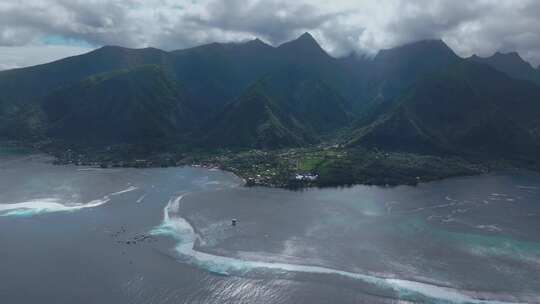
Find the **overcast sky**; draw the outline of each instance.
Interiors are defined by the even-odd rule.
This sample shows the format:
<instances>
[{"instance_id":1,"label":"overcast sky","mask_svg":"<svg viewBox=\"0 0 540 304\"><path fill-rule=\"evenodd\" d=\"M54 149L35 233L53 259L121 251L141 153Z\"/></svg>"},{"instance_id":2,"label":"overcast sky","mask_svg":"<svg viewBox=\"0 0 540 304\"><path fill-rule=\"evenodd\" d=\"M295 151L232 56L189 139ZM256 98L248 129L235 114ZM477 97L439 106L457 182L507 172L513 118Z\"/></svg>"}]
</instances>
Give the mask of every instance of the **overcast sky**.
<instances>
[{"instance_id":1,"label":"overcast sky","mask_svg":"<svg viewBox=\"0 0 540 304\"><path fill-rule=\"evenodd\" d=\"M336 56L354 52L373 54L379 50L422 39L441 38L463 57L474 53L484 56L492 55L496 51L506 52L517 51L535 66L540 64L540 0L298 0L0 0L0 69L19 67L41 63L71 55L79 54L104 45L119 45L129 47L141 47L152 46L168 50L184 48L209 42L241 41L258 37L267 42L276 45L307 31L311 32L328 52Z\"/></svg>"}]
</instances>

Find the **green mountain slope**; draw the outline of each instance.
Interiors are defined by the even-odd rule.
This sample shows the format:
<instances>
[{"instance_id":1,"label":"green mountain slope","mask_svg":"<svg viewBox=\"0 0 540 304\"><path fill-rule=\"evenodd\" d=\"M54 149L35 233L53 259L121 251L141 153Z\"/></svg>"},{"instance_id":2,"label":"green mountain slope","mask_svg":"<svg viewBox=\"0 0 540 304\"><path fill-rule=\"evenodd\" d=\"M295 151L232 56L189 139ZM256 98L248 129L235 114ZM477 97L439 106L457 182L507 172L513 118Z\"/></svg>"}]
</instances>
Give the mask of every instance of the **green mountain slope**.
<instances>
[{"instance_id":1,"label":"green mountain slope","mask_svg":"<svg viewBox=\"0 0 540 304\"><path fill-rule=\"evenodd\" d=\"M36 141L44 139L46 134L47 126L46 118L40 106L36 104L22 104L20 105L7 102L0 97L0 139L10 139L30 141Z\"/></svg>"},{"instance_id":2,"label":"green mountain slope","mask_svg":"<svg viewBox=\"0 0 540 304\"><path fill-rule=\"evenodd\" d=\"M353 105L353 110L361 120L365 118L366 114L380 109L380 104L390 104L416 81L428 74L442 70L462 60L441 40L424 40L389 49L381 50L373 59L357 56L351 56L341 59L340 63L348 70L348 74L354 82L353 87L353 97L349 98Z\"/></svg>"},{"instance_id":3,"label":"green mountain slope","mask_svg":"<svg viewBox=\"0 0 540 304\"><path fill-rule=\"evenodd\" d=\"M117 71L93 76L73 85L58 90L44 98L42 105L50 126L48 133L51 137L66 140L80 142L86 141L95 142L129 142L167 138L173 138L194 128L197 121L197 115L192 112L191 105L182 88L161 68L157 66L142 66L137 68Z\"/></svg>"},{"instance_id":4,"label":"green mountain slope","mask_svg":"<svg viewBox=\"0 0 540 304\"><path fill-rule=\"evenodd\" d=\"M278 103L284 110L293 115L308 128L318 135L324 135L349 126L352 120L351 109L350 103L335 89L323 81L317 78L313 78L312 74L300 68L290 67L263 78L260 83L266 94Z\"/></svg>"},{"instance_id":5,"label":"green mountain slope","mask_svg":"<svg viewBox=\"0 0 540 304\"><path fill-rule=\"evenodd\" d=\"M275 73L283 73L283 71L292 71L293 73L289 78L295 75L299 75L304 79L316 79L321 81L338 92L348 101L355 100L358 93L358 79L343 66L340 60L332 57L325 52L310 33L305 33L298 38L281 45L276 49L278 58L280 58L280 62L273 71Z\"/></svg>"},{"instance_id":6,"label":"green mountain slope","mask_svg":"<svg viewBox=\"0 0 540 304\"><path fill-rule=\"evenodd\" d=\"M372 75L370 80L371 90L375 90L372 96L382 95L386 98L392 98L398 95L401 91L409 86L419 78L429 73L435 72L459 61L461 59L441 40L425 40L394 48L380 51L374 59L370 71Z\"/></svg>"},{"instance_id":7,"label":"green mountain slope","mask_svg":"<svg viewBox=\"0 0 540 304\"><path fill-rule=\"evenodd\" d=\"M308 131L298 120L284 110L273 100L265 94L264 89L260 84L255 84L237 99L226 107L225 110L205 127L204 145L214 147L255 148L276 148L294 146L301 146L315 141L315 136Z\"/></svg>"},{"instance_id":8,"label":"green mountain slope","mask_svg":"<svg viewBox=\"0 0 540 304\"><path fill-rule=\"evenodd\" d=\"M131 68L142 65L149 64L167 65L167 53L160 50L151 48L143 49L130 49L119 47L108 46L96 50L89 53L64 59L50 63L26 68L4 71L0 71L0 90L6 102L13 103L24 103L34 101L38 98L42 97L58 87L71 84L93 75L120 69Z\"/></svg>"},{"instance_id":9,"label":"green mountain slope","mask_svg":"<svg viewBox=\"0 0 540 304\"><path fill-rule=\"evenodd\" d=\"M43 139L82 144L137 143L142 144L156 140L215 148L276 148L317 144L341 143L344 137L350 146L371 146L402 151L503 156L507 158L535 157L540 136L540 87L530 81L537 71L515 54L498 55L488 59L460 59L442 40L426 40L382 51L373 58L354 55L339 59L329 56L308 33L275 48L257 39L242 43L214 43L184 50L168 52L150 48L136 50L117 47L104 47L89 53L34 67L0 72L0 137L33 141Z\"/></svg>"},{"instance_id":10,"label":"green mountain slope","mask_svg":"<svg viewBox=\"0 0 540 304\"><path fill-rule=\"evenodd\" d=\"M442 73L433 74L420 81L398 99L396 104L373 119L371 123L359 129L350 144L374 146L387 149L421 152L437 152L466 153L499 156L524 157L535 157L538 152L538 142L534 130L538 127L537 118L540 113L540 90L534 85L528 82L515 80L486 66L472 63L463 62L453 66Z\"/></svg>"},{"instance_id":11,"label":"green mountain slope","mask_svg":"<svg viewBox=\"0 0 540 304\"><path fill-rule=\"evenodd\" d=\"M479 63L488 65L514 78L532 81L537 84L540 84L540 71L532 67L531 64L522 59L517 52L513 52L505 54L498 52L490 57L481 57L474 55L468 58L468 60Z\"/></svg>"},{"instance_id":12,"label":"green mountain slope","mask_svg":"<svg viewBox=\"0 0 540 304\"><path fill-rule=\"evenodd\" d=\"M238 96L251 84L274 68L279 60L274 48L257 39L244 43L214 43L189 49L172 52L173 68L179 81L184 84L191 95L198 100L198 105L201 111L206 112L210 116L221 110L226 103Z\"/></svg>"}]
</instances>

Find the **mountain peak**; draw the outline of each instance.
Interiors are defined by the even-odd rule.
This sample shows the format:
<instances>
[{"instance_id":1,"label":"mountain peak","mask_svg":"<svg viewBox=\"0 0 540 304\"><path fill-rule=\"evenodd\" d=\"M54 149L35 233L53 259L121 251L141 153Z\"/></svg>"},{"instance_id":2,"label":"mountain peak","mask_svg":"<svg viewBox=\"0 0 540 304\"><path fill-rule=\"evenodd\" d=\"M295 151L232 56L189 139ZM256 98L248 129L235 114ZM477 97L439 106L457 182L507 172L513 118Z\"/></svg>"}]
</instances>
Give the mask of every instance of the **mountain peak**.
<instances>
[{"instance_id":1,"label":"mountain peak","mask_svg":"<svg viewBox=\"0 0 540 304\"><path fill-rule=\"evenodd\" d=\"M265 47L263 48L271 47L271 46L258 38L255 38L255 39L248 41L244 44L257 47Z\"/></svg>"},{"instance_id":2,"label":"mountain peak","mask_svg":"<svg viewBox=\"0 0 540 304\"><path fill-rule=\"evenodd\" d=\"M516 52L503 53L501 52L495 52L492 56L488 57L481 57L474 55L468 58L470 60L479 63L488 65L514 78L528 80L532 81L536 83L540 83L540 77L530 63L526 61Z\"/></svg>"},{"instance_id":3,"label":"mountain peak","mask_svg":"<svg viewBox=\"0 0 540 304\"><path fill-rule=\"evenodd\" d=\"M505 53L498 51L491 56L487 57L482 57L475 55L468 57L472 60L475 60L484 63L489 63L497 65L504 64L508 65L510 64L523 67L525 66L532 67L529 63L522 58L519 53L514 51Z\"/></svg>"},{"instance_id":4,"label":"mountain peak","mask_svg":"<svg viewBox=\"0 0 540 304\"><path fill-rule=\"evenodd\" d=\"M375 58L376 61L401 60L408 60L415 58L425 60L437 58L445 61L457 59L458 57L450 47L441 39L429 39L427 40L422 40L414 42L393 48L379 51Z\"/></svg>"},{"instance_id":5,"label":"mountain peak","mask_svg":"<svg viewBox=\"0 0 540 304\"><path fill-rule=\"evenodd\" d=\"M282 50L288 50L294 52L295 54L310 55L327 55L326 53L310 33L306 32L300 36L296 39L282 44L278 48Z\"/></svg>"},{"instance_id":6,"label":"mountain peak","mask_svg":"<svg viewBox=\"0 0 540 304\"><path fill-rule=\"evenodd\" d=\"M144 53L148 54L155 53L153 54L162 53L166 53L166 52L160 49L154 47L136 48L129 48L120 46L112 45L105 45L91 52L91 53L110 54L134 54L138 53L142 54Z\"/></svg>"},{"instance_id":7,"label":"mountain peak","mask_svg":"<svg viewBox=\"0 0 540 304\"><path fill-rule=\"evenodd\" d=\"M315 38L310 34L312 33L306 32L305 31L302 35L297 38L297 40L302 40L315 42L316 44L316 42Z\"/></svg>"},{"instance_id":8,"label":"mountain peak","mask_svg":"<svg viewBox=\"0 0 540 304\"><path fill-rule=\"evenodd\" d=\"M311 47L316 48L322 50L322 49L319 44L316 40L309 32L305 32L295 40L291 41L296 43L307 47Z\"/></svg>"},{"instance_id":9,"label":"mountain peak","mask_svg":"<svg viewBox=\"0 0 540 304\"><path fill-rule=\"evenodd\" d=\"M112 45L106 45L94 50L94 52L101 52L105 53L112 52L118 52L127 50L128 49L120 46Z\"/></svg>"},{"instance_id":10,"label":"mountain peak","mask_svg":"<svg viewBox=\"0 0 540 304\"><path fill-rule=\"evenodd\" d=\"M288 42L283 43L279 48L296 47L300 46L305 47L313 47L320 48L320 46L318 43L310 33L306 32L297 38Z\"/></svg>"},{"instance_id":11,"label":"mountain peak","mask_svg":"<svg viewBox=\"0 0 540 304\"><path fill-rule=\"evenodd\" d=\"M503 53L498 51L491 57L496 60L498 60L496 59L503 60L512 61L518 63L527 63L519 54L518 52L514 51L506 53Z\"/></svg>"},{"instance_id":12,"label":"mountain peak","mask_svg":"<svg viewBox=\"0 0 540 304\"><path fill-rule=\"evenodd\" d=\"M421 40L402 45L402 46L396 48L399 49L425 49L438 50L449 51L453 52L449 46L441 39L424 39L426 40Z\"/></svg>"}]
</instances>

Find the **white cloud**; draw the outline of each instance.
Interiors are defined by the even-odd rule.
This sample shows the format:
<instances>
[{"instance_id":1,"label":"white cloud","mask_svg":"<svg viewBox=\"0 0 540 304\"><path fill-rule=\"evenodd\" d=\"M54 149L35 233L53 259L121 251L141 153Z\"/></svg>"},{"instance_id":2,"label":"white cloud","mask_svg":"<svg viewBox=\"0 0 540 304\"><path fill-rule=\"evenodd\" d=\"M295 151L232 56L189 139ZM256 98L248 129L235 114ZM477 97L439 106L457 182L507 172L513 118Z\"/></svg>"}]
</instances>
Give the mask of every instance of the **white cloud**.
<instances>
[{"instance_id":1,"label":"white cloud","mask_svg":"<svg viewBox=\"0 0 540 304\"><path fill-rule=\"evenodd\" d=\"M442 38L461 55L466 56L473 54L489 55L496 51L517 51L535 64L540 63L540 1L532 0L474 0L462 1L440 0L323 0L142 0L0 0L0 46L39 46L45 37L52 35L89 43L97 46L111 44L133 47L152 46L169 50L188 47L214 41L238 41L258 37L276 45L305 31L311 31L327 50L336 56L353 51L373 54L380 49L427 38ZM14 65L4 57L0 57L0 65Z\"/></svg>"},{"instance_id":2,"label":"white cloud","mask_svg":"<svg viewBox=\"0 0 540 304\"><path fill-rule=\"evenodd\" d=\"M17 68L39 64L53 61L67 57L82 54L91 51L91 48L78 47L72 46L18 46L16 47L0 47L0 70L3 70Z\"/></svg>"}]
</instances>

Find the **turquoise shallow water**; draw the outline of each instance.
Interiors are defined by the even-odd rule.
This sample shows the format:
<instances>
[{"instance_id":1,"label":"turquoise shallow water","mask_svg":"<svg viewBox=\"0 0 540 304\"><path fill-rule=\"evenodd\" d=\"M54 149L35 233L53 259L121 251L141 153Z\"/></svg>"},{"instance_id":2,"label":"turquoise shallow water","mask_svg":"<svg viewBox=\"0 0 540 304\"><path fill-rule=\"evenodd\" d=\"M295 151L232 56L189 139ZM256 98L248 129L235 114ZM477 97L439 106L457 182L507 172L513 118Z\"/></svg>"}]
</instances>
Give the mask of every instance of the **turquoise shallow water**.
<instances>
[{"instance_id":1,"label":"turquoise shallow water","mask_svg":"<svg viewBox=\"0 0 540 304\"><path fill-rule=\"evenodd\" d=\"M402 301L429 303L540 303L540 220L540 176L525 172L508 172L490 175L455 179L413 187L384 188L359 186L347 189L317 189L298 192L270 189L240 187L240 180L225 172L188 168L107 170L50 165L45 157L11 156L0 159L0 259L10 262L0 264L0 297L12 303L33 303L45 299L51 303L127 302L132 303L329 303L392 303ZM232 218L238 218L238 226L229 225Z\"/></svg>"}]
</instances>

